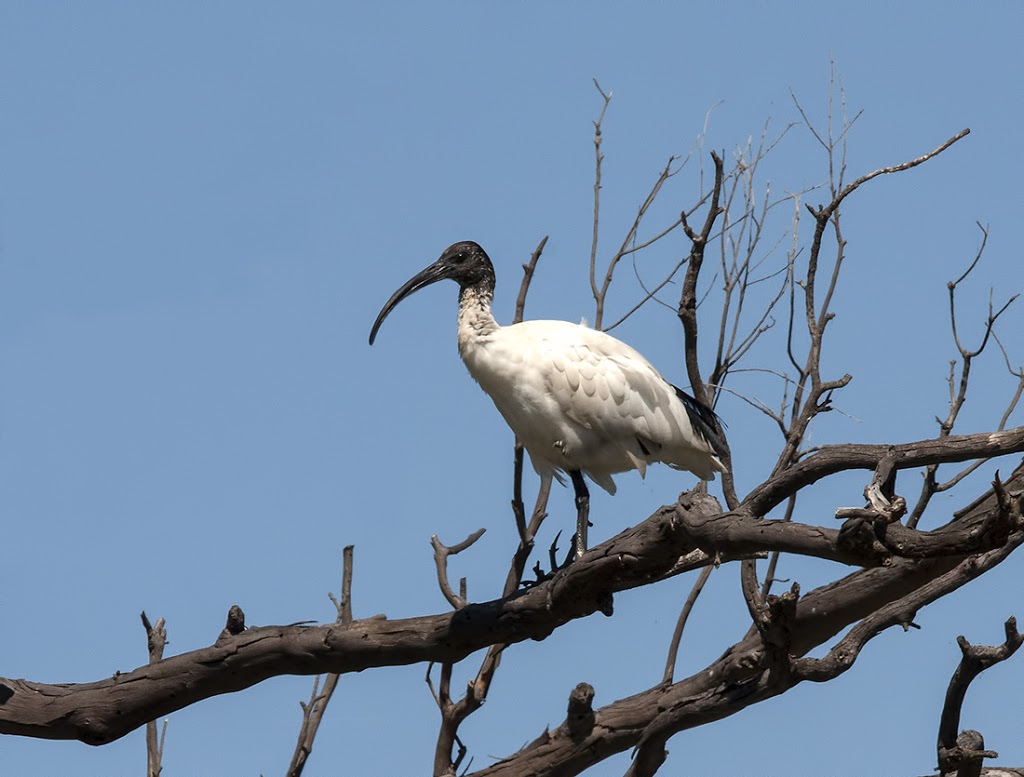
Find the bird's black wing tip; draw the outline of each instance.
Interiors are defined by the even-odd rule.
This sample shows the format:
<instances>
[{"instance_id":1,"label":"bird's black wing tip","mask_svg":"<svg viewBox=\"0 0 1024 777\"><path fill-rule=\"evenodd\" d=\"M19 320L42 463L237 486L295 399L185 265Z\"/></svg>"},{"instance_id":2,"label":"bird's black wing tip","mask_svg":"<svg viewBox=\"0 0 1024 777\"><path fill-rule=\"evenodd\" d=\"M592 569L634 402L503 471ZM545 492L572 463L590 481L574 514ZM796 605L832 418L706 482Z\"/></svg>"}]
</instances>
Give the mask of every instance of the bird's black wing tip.
<instances>
[{"instance_id":1,"label":"bird's black wing tip","mask_svg":"<svg viewBox=\"0 0 1024 777\"><path fill-rule=\"evenodd\" d=\"M692 424L696 427L696 431L703 435L719 455L729 455L729 449L724 432L725 423L713 410L674 385L672 387L685 408Z\"/></svg>"}]
</instances>

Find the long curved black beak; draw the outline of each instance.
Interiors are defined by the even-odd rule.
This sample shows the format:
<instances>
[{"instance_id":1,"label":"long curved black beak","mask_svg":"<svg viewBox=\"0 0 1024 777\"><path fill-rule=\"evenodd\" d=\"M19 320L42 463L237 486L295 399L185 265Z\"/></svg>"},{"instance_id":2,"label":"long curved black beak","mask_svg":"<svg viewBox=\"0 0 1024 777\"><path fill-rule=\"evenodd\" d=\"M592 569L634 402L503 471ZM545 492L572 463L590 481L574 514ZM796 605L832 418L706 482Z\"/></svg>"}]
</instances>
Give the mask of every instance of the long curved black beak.
<instances>
[{"instance_id":1,"label":"long curved black beak","mask_svg":"<svg viewBox=\"0 0 1024 777\"><path fill-rule=\"evenodd\" d=\"M387 316L404 298L425 287L448 277L449 268L443 261L438 261L423 270L405 283L396 291L382 308L373 325L369 337L369 345L373 345L378 330Z\"/></svg>"}]
</instances>

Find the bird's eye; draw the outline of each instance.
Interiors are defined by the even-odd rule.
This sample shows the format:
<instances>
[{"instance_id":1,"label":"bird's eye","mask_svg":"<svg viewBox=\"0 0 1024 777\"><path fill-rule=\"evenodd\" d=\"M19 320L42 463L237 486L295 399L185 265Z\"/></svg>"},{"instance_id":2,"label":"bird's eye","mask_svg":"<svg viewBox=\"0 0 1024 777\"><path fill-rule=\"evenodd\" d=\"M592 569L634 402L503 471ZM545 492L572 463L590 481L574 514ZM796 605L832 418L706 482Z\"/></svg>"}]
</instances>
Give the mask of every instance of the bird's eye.
<instances>
[{"instance_id":1,"label":"bird's eye","mask_svg":"<svg viewBox=\"0 0 1024 777\"><path fill-rule=\"evenodd\" d=\"M453 262L460 264L466 261L466 254L462 253L458 253L454 258Z\"/></svg>"}]
</instances>

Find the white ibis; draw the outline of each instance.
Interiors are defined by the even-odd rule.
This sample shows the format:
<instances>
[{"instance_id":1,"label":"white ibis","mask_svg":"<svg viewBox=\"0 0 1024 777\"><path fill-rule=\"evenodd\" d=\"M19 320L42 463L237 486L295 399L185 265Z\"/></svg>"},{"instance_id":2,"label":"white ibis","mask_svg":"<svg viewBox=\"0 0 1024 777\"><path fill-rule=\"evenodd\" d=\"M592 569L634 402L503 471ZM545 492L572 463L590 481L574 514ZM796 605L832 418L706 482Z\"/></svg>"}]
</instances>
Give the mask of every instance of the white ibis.
<instances>
[{"instance_id":1,"label":"white ibis","mask_svg":"<svg viewBox=\"0 0 1024 777\"><path fill-rule=\"evenodd\" d=\"M614 495L613 474L635 469L644 477L648 463L661 462L708 480L727 469L720 459L728 450L717 416L710 409L664 379L644 357L628 345L603 332L564 321L535 320L502 327L495 320L490 309L496 283L493 265L482 247L471 240L450 245L438 260L403 284L383 306L368 336L371 346L383 321L401 300L420 289L446 278L459 283L458 349L470 373L488 395L529 454L534 468L542 478L568 472L575 490L578 525L573 549L577 558L585 550L590 496L583 475Z\"/></svg>"}]
</instances>

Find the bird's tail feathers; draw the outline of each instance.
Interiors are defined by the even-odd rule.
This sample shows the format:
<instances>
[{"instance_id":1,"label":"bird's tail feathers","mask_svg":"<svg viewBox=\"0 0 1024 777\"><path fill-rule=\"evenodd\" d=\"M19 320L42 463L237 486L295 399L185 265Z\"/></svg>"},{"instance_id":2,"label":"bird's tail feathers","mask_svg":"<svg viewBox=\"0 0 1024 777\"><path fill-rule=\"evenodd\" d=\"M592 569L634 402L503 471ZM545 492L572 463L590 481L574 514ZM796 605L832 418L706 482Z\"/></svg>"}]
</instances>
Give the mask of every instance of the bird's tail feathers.
<instances>
[{"instance_id":1,"label":"bird's tail feathers","mask_svg":"<svg viewBox=\"0 0 1024 777\"><path fill-rule=\"evenodd\" d=\"M672 386L685 409L694 431L706 440L718 457L730 458L730 450L723 429L724 423L714 411L674 385ZM718 458L714 457L717 471L726 471L726 467Z\"/></svg>"}]
</instances>

